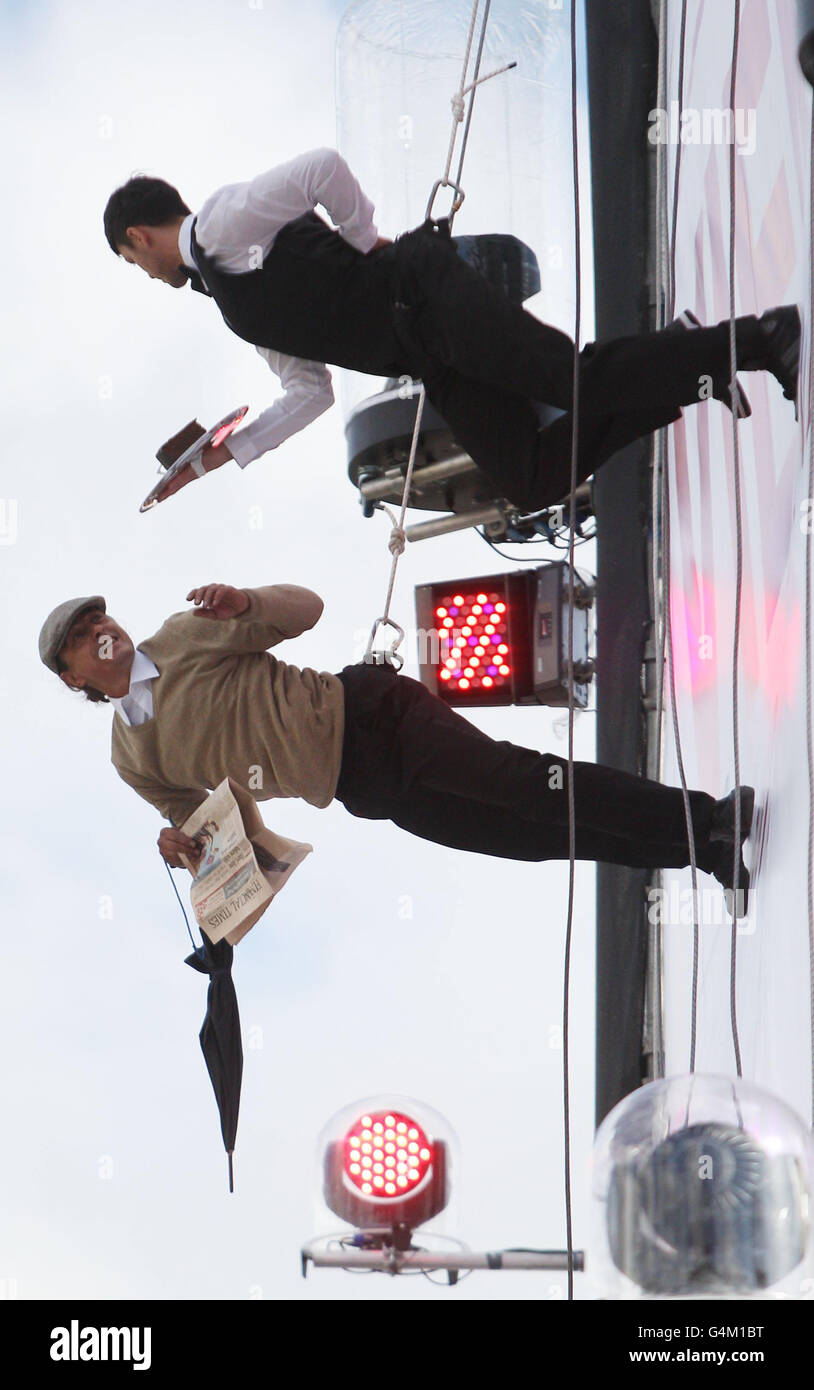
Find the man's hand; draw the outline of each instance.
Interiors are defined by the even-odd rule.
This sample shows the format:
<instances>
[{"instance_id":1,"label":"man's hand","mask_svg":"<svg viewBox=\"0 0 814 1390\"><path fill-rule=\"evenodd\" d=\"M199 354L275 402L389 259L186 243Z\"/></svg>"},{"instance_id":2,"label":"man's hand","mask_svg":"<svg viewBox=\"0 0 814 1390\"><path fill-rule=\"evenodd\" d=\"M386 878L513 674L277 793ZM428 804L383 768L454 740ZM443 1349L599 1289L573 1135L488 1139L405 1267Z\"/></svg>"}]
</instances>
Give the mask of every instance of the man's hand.
<instances>
[{"instance_id":1,"label":"man's hand","mask_svg":"<svg viewBox=\"0 0 814 1390\"><path fill-rule=\"evenodd\" d=\"M207 444L200 457L200 463L206 472L214 471L233 457L225 443L221 443L216 449ZM188 464L167 486L161 493L158 499L160 503L178 491L189 483L197 480L197 476Z\"/></svg>"},{"instance_id":2,"label":"man's hand","mask_svg":"<svg viewBox=\"0 0 814 1390\"><path fill-rule=\"evenodd\" d=\"M194 864L200 856L201 848L195 840L176 828L164 827L160 833L157 843L160 853L170 867L185 867L181 858L182 852Z\"/></svg>"},{"instance_id":3,"label":"man's hand","mask_svg":"<svg viewBox=\"0 0 814 1390\"><path fill-rule=\"evenodd\" d=\"M196 605L195 616L221 620L233 618L244 612L249 607L249 597L244 591L222 584L210 584L191 590L187 595L187 600L193 601Z\"/></svg>"}]
</instances>

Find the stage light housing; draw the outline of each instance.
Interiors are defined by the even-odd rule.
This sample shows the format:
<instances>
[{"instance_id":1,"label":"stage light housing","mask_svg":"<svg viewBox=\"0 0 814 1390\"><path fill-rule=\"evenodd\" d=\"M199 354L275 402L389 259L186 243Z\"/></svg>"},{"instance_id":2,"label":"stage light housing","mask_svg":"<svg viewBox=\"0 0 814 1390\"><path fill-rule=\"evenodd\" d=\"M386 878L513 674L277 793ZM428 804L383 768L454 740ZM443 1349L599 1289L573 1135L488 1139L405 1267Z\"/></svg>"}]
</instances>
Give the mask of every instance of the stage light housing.
<instances>
[{"instance_id":1,"label":"stage light housing","mask_svg":"<svg viewBox=\"0 0 814 1390\"><path fill-rule=\"evenodd\" d=\"M569 566L555 563L524 570L426 584L415 588L421 681L429 689L452 706L528 704L568 705ZM593 581L577 572L574 593L574 641L575 707L587 707L592 667L590 652Z\"/></svg>"},{"instance_id":2,"label":"stage light housing","mask_svg":"<svg viewBox=\"0 0 814 1390\"><path fill-rule=\"evenodd\" d=\"M360 1232L377 1233L390 1243L405 1248L413 1231L434 1219L447 1207L451 1189L451 1132L444 1119L425 1104L402 1097L384 1095L353 1103L335 1115L320 1135L323 1201L331 1212Z\"/></svg>"}]
</instances>

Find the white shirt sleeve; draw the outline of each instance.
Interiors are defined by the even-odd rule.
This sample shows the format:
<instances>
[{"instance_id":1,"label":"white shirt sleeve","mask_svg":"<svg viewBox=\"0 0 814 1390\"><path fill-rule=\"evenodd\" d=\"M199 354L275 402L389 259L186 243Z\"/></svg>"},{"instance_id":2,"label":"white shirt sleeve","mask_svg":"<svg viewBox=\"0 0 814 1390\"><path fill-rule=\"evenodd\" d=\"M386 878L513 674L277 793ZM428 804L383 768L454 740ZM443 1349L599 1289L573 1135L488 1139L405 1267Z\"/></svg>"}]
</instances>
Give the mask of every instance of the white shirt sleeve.
<instances>
[{"instance_id":1,"label":"white shirt sleeve","mask_svg":"<svg viewBox=\"0 0 814 1390\"><path fill-rule=\"evenodd\" d=\"M330 373L323 364L289 356L264 347L256 347L257 351L281 381L284 394L251 423L229 436L226 445L238 464L242 468L308 425L333 405L334 397Z\"/></svg>"},{"instance_id":2,"label":"white shirt sleeve","mask_svg":"<svg viewBox=\"0 0 814 1390\"><path fill-rule=\"evenodd\" d=\"M204 203L198 215L196 235L204 251L215 260L219 269L239 273L255 268L258 249L265 256L281 228L319 205L325 208L341 235L354 247L365 254L372 249L379 235L373 219L374 205L366 196L343 158L335 149L321 148L303 154L262 174L250 181L220 188Z\"/></svg>"}]
</instances>

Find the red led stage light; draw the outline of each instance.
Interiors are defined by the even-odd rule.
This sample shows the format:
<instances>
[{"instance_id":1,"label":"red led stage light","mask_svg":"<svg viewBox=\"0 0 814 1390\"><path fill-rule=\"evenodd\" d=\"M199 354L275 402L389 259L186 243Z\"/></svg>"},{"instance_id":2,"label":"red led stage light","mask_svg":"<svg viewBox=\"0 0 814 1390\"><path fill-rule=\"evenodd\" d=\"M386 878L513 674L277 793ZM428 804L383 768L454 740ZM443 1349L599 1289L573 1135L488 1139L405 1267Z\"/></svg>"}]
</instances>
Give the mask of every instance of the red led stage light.
<instances>
[{"instance_id":1,"label":"red led stage light","mask_svg":"<svg viewBox=\"0 0 814 1390\"><path fill-rule=\"evenodd\" d=\"M427 584L416 589L421 681L449 704L462 706L499 705L526 703L567 704L567 616L568 566L558 563L502 574ZM588 611L592 605L593 589L580 575L575 588L575 706L585 708L591 672Z\"/></svg>"},{"instance_id":2,"label":"red led stage light","mask_svg":"<svg viewBox=\"0 0 814 1390\"><path fill-rule=\"evenodd\" d=\"M373 1110L360 1114L341 1138L327 1146L324 1164L324 1195L329 1209L358 1228L406 1227L411 1230L428 1221L443 1209L448 1199L446 1143L428 1134L422 1124L405 1112L394 1108L390 1110Z\"/></svg>"}]
</instances>

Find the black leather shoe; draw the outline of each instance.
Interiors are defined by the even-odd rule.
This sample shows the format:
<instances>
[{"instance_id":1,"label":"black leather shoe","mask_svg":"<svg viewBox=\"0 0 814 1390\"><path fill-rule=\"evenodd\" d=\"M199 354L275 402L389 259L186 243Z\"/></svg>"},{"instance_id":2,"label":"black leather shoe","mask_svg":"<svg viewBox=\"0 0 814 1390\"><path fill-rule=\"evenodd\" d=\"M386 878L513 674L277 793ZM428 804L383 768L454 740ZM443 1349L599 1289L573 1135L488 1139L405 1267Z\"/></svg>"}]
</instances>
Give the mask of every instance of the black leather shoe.
<instances>
[{"instance_id":1,"label":"black leather shoe","mask_svg":"<svg viewBox=\"0 0 814 1390\"><path fill-rule=\"evenodd\" d=\"M686 309L663 331L688 330L702 327L700 322L691 310ZM725 384L719 381L713 381L713 397L722 402L732 412L732 396L731 383L728 379ZM741 419L749 417L752 413L750 404L739 382L737 382L737 418Z\"/></svg>"},{"instance_id":2,"label":"black leather shoe","mask_svg":"<svg viewBox=\"0 0 814 1390\"><path fill-rule=\"evenodd\" d=\"M736 902L733 902L734 895L732 888L725 888L724 893L725 902L728 914L732 919L736 914L739 919L748 917L750 877L749 871L741 864ZM734 909L735 904L737 908L737 914Z\"/></svg>"},{"instance_id":3,"label":"black leather shoe","mask_svg":"<svg viewBox=\"0 0 814 1390\"><path fill-rule=\"evenodd\" d=\"M765 312L757 322L766 347L765 358L755 365L764 367L772 372L780 384L785 397L793 402L795 407L795 419L799 418L797 393L798 386L801 327L800 315L796 306L778 306ZM751 363L743 363L744 368L751 367Z\"/></svg>"},{"instance_id":4,"label":"black leather shoe","mask_svg":"<svg viewBox=\"0 0 814 1390\"><path fill-rule=\"evenodd\" d=\"M731 918L735 915L733 910L734 864L734 854L729 846L721 846L718 862L713 871L714 876L724 889L724 894L727 910ZM746 868L741 855L739 860L737 882L737 916L740 918L748 916L748 907L750 883L750 874Z\"/></svg>"},{"instance_id":5,"label":"black leather shoe","mask_svg":"<svg viewBox=\"0 0 814 1390\"><path fill-rule=\"evenodd\" d=\"M730 846L734 853L735 821L735 800L736 792L734 788L726 797L716 802L713 810L709 835L709 842L715 844L720 843ZM755 792L752 786L740 785L740 834L741 844L747 839L751 830L754 811Z\"/></svg>"}]
</instances>

